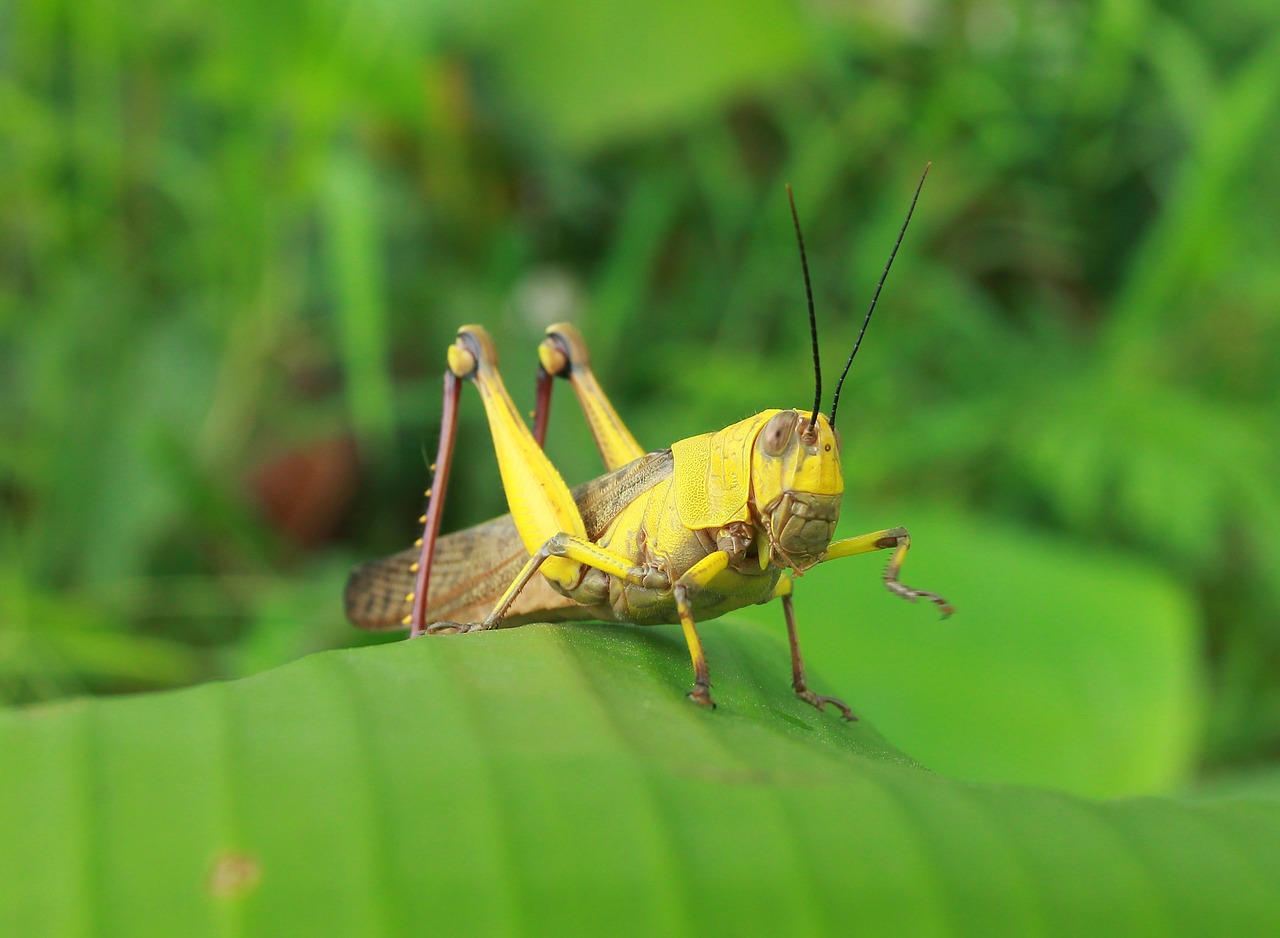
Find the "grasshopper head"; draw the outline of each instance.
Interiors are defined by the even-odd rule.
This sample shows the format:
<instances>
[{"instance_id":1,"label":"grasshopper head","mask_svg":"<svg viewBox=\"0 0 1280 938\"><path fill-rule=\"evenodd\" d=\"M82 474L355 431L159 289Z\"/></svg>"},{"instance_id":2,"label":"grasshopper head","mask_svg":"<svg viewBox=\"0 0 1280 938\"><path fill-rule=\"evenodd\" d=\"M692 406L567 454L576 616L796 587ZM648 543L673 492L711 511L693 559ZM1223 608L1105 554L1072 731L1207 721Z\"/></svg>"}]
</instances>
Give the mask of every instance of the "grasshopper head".
<instances>
[{"instance_id":1,"label":"grasshopper head","mask_svg":"<svg viewBox=\"0 0 1280 938\"><path fill-rule=\"evenodd\" d=\"M819 412L815 426L810 424L810 413L784 409L772 415L756 437L752 455L752 501L768 541L768 560L801 573L821 561L832 538L838 518L843 488L839 439L825 416ZM761 555L763 564L766 552L762 544Z\"/></svg>"}]
</instances>

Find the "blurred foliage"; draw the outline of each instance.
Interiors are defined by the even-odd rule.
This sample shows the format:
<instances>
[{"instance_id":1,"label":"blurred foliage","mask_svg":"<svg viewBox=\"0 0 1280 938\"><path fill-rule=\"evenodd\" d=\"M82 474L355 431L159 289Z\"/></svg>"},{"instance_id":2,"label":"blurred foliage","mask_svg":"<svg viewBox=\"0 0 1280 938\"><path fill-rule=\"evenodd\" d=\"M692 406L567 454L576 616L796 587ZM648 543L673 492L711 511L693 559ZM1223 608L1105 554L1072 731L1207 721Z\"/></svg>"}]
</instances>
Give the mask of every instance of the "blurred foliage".
<instances>
[{"instance_id":1,"label":"blurred foliage","mask_svg":"<svg viewBox=\"0 0 1280 938\"><path fill-rule=\"evenodd\" d=\"M1131 611L1150 594L1109 573L1118 554L1139 563L1191 608L1211 692L1200 758L1215 769L1280 755L1280 269L1274 207L1280 199L1280 18L1265 0L1217 6L1113 0L1077 5L1015 0L854 9L850 4L707 0L645 7L517 2L346 5L324 0L270 4L29 0L0 7L0 692L10 702L158 686L244 673L352 639L337 602L345 565L409 542L437 420L442 352L459 322L482 321L495 334L520 401L542 324L578 318L613 397L641 440L655 447L768 407L804 404L810 392L801 285L782 184L792 181L805 225L828 370L842 361L925 161L936 165L841 408L848 514L893 525L875 506L926 498L999 523L952 540L979 555L1006 530L1091 551L1090 603ZM467 467L454 481L445 524L474 522L504 509L479 409L469 402L460 429ZM1038 592L1043 567L1011 550L991 588L1011 583L1069 629L1079 596ZM593 447L562 399L548 447L572 483L597 473ZM938 579L963 609L968 585Z\"/></svg>"}]
</instances>

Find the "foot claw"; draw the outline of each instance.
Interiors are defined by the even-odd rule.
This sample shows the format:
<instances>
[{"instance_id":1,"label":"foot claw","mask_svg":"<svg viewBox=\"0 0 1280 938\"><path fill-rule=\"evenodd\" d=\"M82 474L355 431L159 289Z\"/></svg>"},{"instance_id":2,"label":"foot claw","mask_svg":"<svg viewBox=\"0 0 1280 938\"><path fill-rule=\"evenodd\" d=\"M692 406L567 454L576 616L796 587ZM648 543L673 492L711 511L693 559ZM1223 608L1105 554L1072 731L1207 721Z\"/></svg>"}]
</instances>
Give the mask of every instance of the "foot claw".
<instances>
[{"instance_id":1,"label":"foot claw","mask_svg":"<svg viewBox=\"0 0 1280 938\"><path fill-rule=\"evenodd\" d=\"M848 706L840 698L819 695L807 690L796 690L797 696L820 711L825 711L825 705L830 704L840 710L844 720L850 722L857 721L857 717Z\"/></svg>"},{"instance_id":2,"label":"foot claw","mask_svg":"<svg viewBox=\"0 0 1280 938\"><path fill-rule=\"evenodd\" d=\"M690 700L699 705L714 710L717 706L710 696L709 687L696 685L691 691L687 692L686 697Z\"/></svg>"},{"instance_id":3,"label":"foot claw","mask_svg":"<svg viewBox=\"0 0 1280 938\"><path fill-rule=\"evenodd\" d=\"M947 618L955 612L954 607L940 595L929 591L919 590L908 587L895 580L887 582L891 592L913 603L917 602L920 598L926 599L935 604L939 607L943 618Z\"/></svg>"},{"instance_id":4,"label":"foot claw","mask_svg":"<svg viewBox=\"0 0 1280 938\"><path fill-rule=\"evenodd\" d=\"M953 606L941 596L930 592L918 591L918 595L929 600L939 607L943 619L947 618L955 611Z\"/></svg>"},{"instance_id":5,"label":"foot claw","mask_svg":"<svg viewBox=\"0 0 1280 938\"><path fill-rule=\"evenodd\" d=\"M425 630L425 634L430 635L442 635L463 634L477 629L481 623L461 623L449 621L440 621L428 625Z\"/></svg>"},{"instance_id":6,"label":"foot claw","mask_svg":"<svg viewBox=\"0 0 1280 938\"><path fill-rule=\"evenodd\" d=\"M916 597L927 599L939 607L943 618L949 617L954 611L954 607L946 600L941 596L933 592L918 590L913 590Z\"/></svg>"}]
</instances>

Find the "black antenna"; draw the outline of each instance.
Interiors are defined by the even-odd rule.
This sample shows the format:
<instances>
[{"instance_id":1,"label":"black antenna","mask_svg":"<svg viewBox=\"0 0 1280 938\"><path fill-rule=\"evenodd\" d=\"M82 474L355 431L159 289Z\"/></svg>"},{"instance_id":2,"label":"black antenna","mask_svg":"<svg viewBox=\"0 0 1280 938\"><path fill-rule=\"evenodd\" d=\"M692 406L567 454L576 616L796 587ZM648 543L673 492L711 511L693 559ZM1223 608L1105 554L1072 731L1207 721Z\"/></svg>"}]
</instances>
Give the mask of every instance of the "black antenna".
<instances>
[{"instance_id":1,"label":"black antenna","mask_svg":"<svg viewBox=\"0 0 1280 938\"><path fill-rule=\"evenodd\" d=\"M864 336L879 296L913 213L925 179L931 166L931 161L926 166L916 190L910 207L885 268L880 279L858 336L838 382L833 398L833 404L829 423L834 428L837 408L842 385Z\"/></svg>"},{"instance_id":2,"label":"black antenna","mask_svg":"<svg viewBox=\"0 0 1280 938\"><path fill-rule=\"evenodd\" d=\"M821 391L821 370L814 304L807 259L802 235L791 187L789 182L786 187L801 258L807 299L815 376L815 398L813 412L810 419L808 435L816 434L816 418L820 409Z\"/></svg>"}]
</instances>

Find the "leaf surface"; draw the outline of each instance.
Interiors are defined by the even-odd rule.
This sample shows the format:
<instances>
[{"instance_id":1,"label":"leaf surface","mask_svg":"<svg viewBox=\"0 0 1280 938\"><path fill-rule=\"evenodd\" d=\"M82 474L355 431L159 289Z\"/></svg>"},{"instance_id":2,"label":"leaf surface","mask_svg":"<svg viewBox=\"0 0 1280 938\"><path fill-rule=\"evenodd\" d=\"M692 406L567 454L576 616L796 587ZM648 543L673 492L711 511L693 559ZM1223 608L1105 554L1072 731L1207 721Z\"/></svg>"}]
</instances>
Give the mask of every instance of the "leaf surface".
<instances>
[{"instance_id":1,"label":"leaf surface","mask_svg":"<svg viewBox=\"0 0 1280 938\"><path fill-rule=\"evenodd\" d=\"M325 653L240 681L115 700L80 700L0 714L0 920L19 935L208 935L573 934L850 934L1258 934L1280 927L1280 805L1264 800L1094 802L1035 790L960 782L931 773L887 745L866 722L848 726L793 699L787 687L787 661L775 634L731 620L705 634L720 709L709 713L682 700L690 668L677 630L582 625L542 626Z\"/></svg>"}]
</instances>

